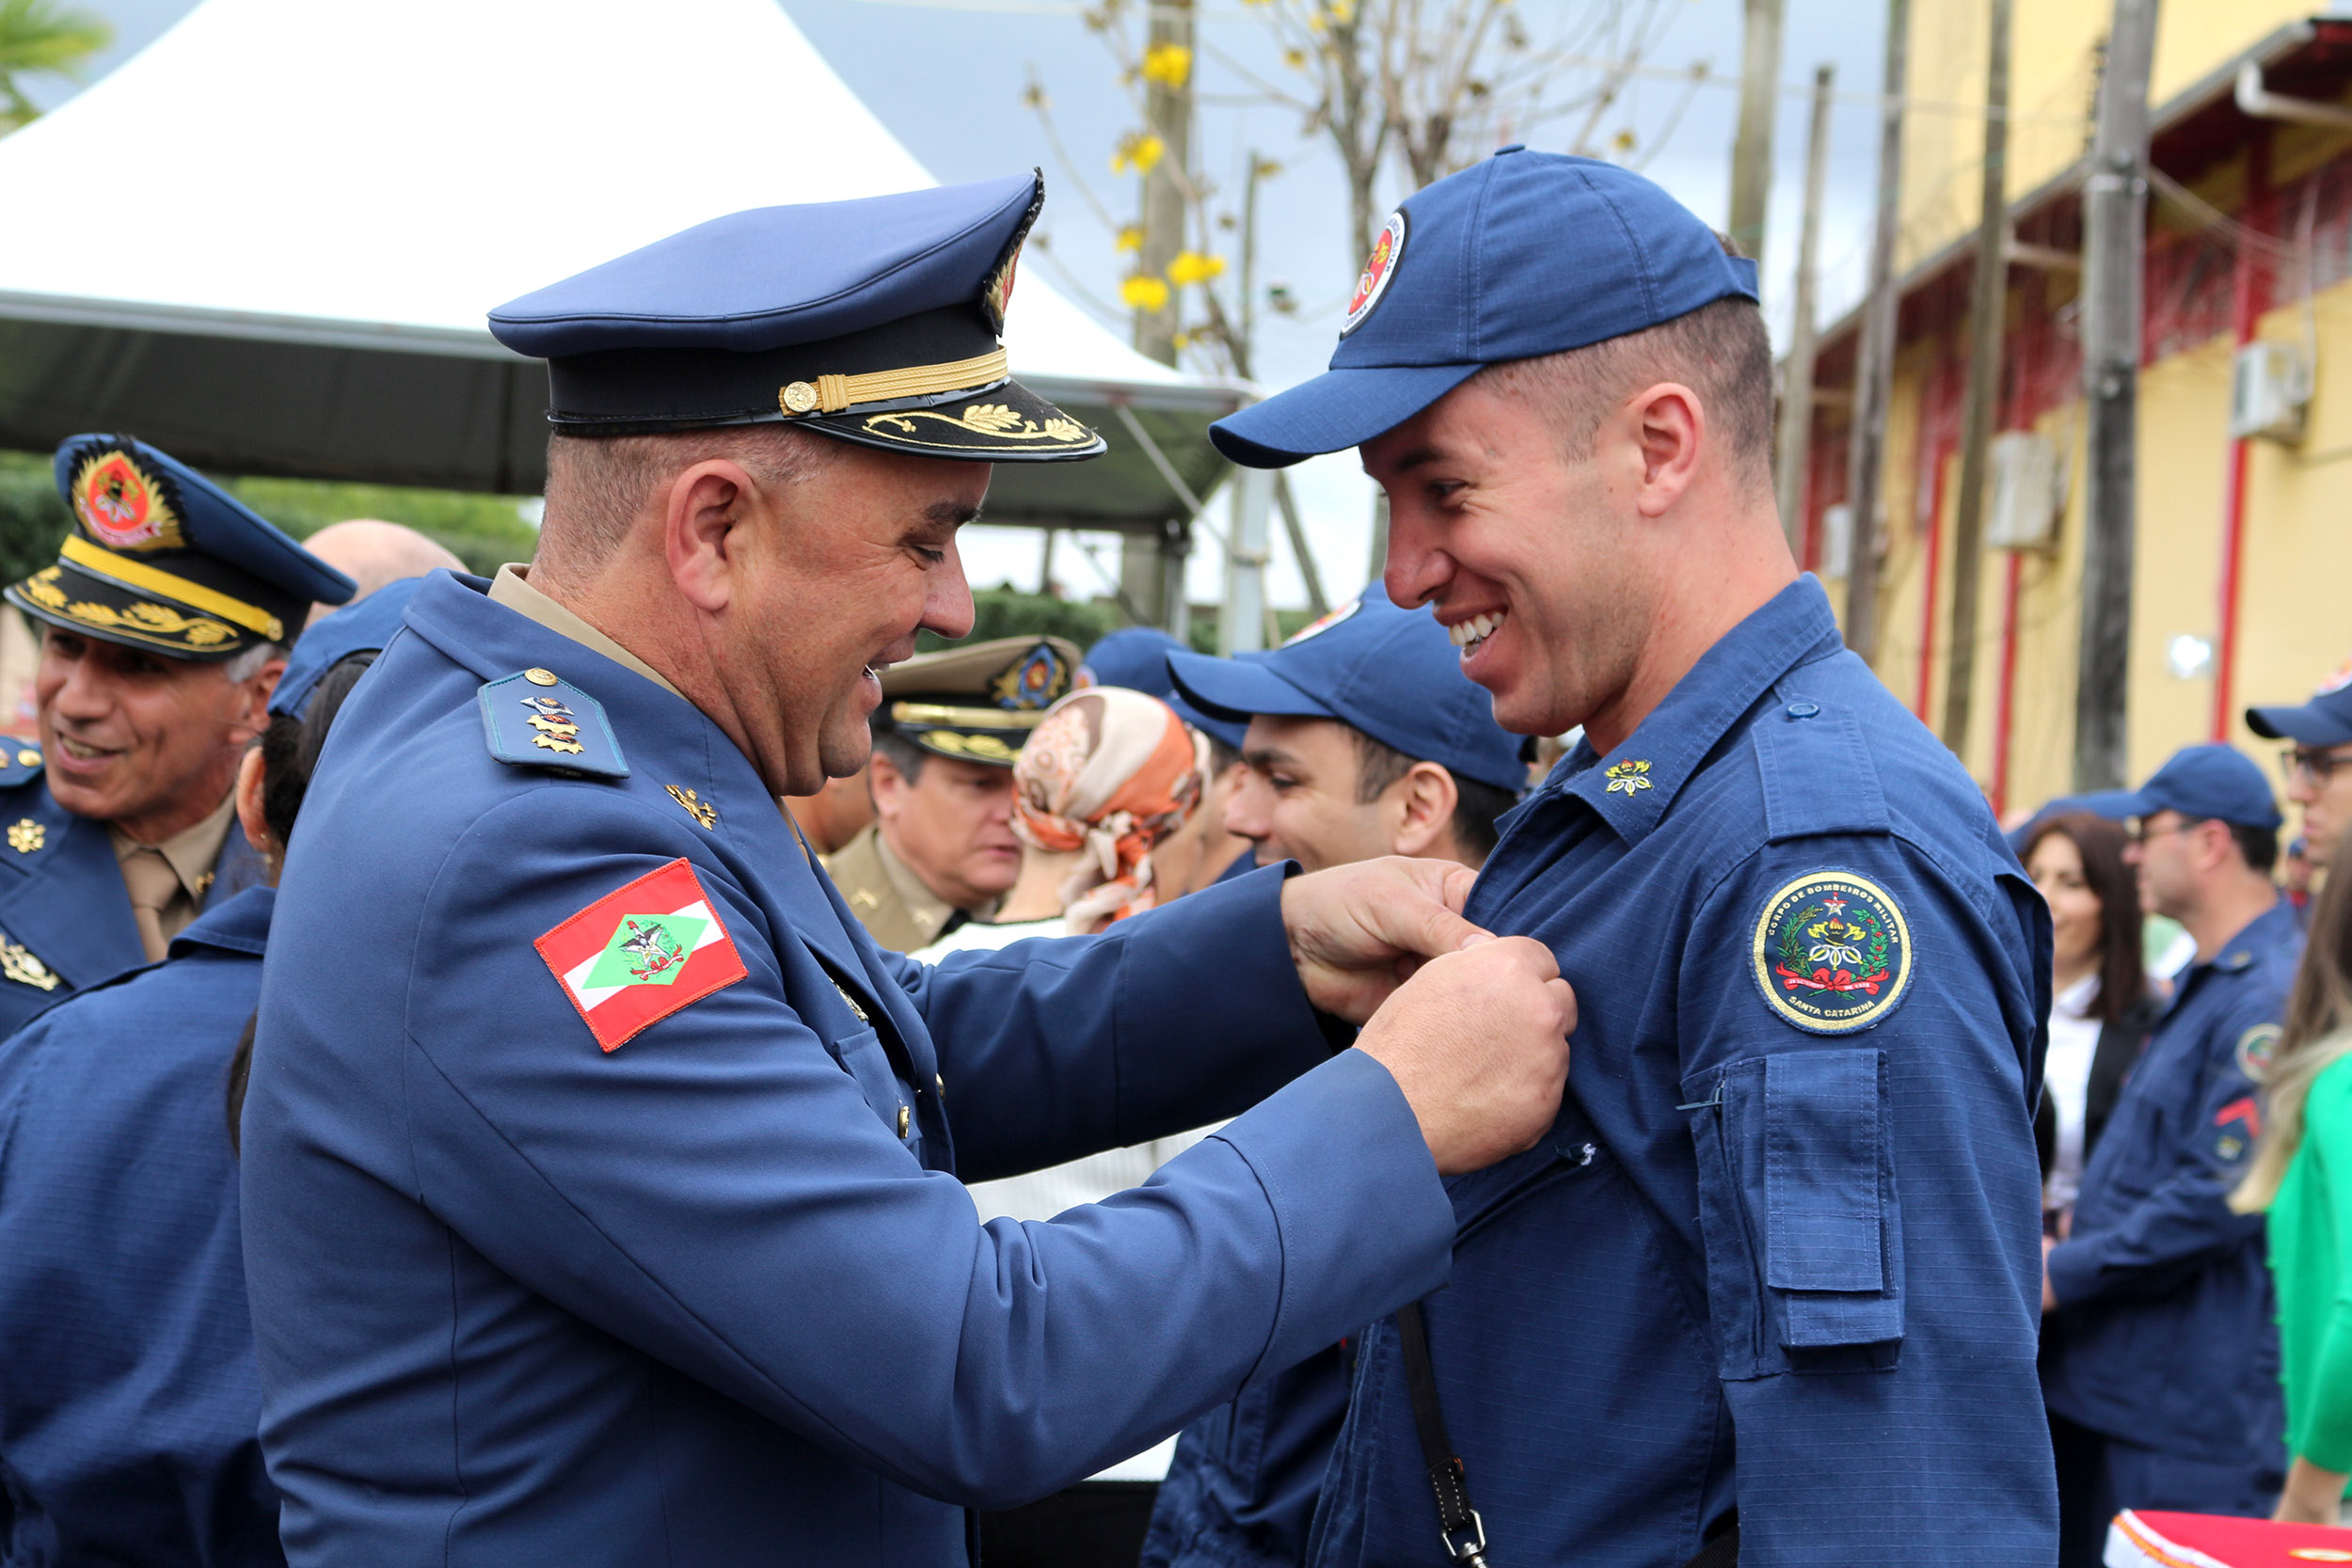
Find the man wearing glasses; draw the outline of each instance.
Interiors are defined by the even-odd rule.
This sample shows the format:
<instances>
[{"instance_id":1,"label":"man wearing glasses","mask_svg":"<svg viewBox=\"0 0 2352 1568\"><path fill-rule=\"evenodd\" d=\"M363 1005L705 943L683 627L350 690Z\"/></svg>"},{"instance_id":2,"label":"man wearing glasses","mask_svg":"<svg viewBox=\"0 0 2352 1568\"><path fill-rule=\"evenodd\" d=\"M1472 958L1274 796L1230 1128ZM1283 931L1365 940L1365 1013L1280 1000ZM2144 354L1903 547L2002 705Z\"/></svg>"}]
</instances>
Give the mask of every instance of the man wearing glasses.
<instances>
[{"instance_id":1,"label":"man wearing glasses","mask_svg":"<svg viewBox=\"0 0 2352 1568\"><path fill-rule=\"evenodd\" d=\"M2292 742L2283 759L2287 798L2301 807L2308 855L2314 866L2325 868L2332 859L2341 827L2352 817L2352 664L2348 664L2301 705L2249 706L2245 715L2248 725L2257 736Z\"/></svg>"},{"instance_id":2,"label":"man wearing glasses","mask_svg":"<svg viewBox=\"0 0 2352 1568\"><path fill-rule=\"evenodd\" d=\"M2084 797L2080 808L2137 822L2130 848L2144 907L2178 920L2198 945L2085 1173L2069 1237L2044 1243L2044 1386L2058 1458L2062 1564L2099 1562L2105 1522L2122 1507L2267 1516L2284 1478L2278 1348L2260 1216L2233 1214L2226 1204L2260 1130L2255 1073L2276 1038L2302 939L2296 918L2270 879L2281 817L2261 768L2226 744L2184 748L2139 788Z\"/></svg>"}]
</instances>

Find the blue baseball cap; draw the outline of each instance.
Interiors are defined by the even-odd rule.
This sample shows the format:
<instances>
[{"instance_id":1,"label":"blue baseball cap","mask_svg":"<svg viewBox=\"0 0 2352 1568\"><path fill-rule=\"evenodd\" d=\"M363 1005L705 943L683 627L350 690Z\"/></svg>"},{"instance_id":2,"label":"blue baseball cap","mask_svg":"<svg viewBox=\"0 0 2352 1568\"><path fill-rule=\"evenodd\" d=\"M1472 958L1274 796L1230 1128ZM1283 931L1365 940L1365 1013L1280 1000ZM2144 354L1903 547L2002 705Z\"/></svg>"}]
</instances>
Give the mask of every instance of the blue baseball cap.
<instances>
[{"instance_id":1,"label":"blue baseball cap","mask_svg":"<svg viewBox=\"0 0 2352 1568\"><path fill-rule=\"evenodd\" d=\"M2283 820L2267 780L2259 767L2228 744L2209 743L2185 747L2172 754L2139 789L2099 792L2075 798L2074 807L2110 818L2145 817L2168 808L2190 818L2211 818L2248 828L2276 830Z\"/></svg>"},{"instance_id":2,"label":"blue baseball cap","mask_svg":"<svg viewBox=\"0 0 2352 1568\"><path fill-rule=\"evenodd\" d=\"M993 462L1056 461L1092 457L1105 450L1104 439L1012 379L1001 338L1022 245L1043 204L1042 178L1035 173L854 200L754 209L711 220L501 306L488 314L491 335L516 353L549 360L549 423L559 432L592 436L773 422L795 423L837 439L917 455Z\"/></svg>"},{"instance_id":3,"label":"blue baseball cap","mask_svg":"<svg viewBox=\"0 0 2352 1568\"><path fill-rule=\"evenodd\" d=\"M2321 685L2308 703L2298 705L2249 706L2245 715L2248 725L2257 735L2271 739L2287 739L2306 747L2328 748L2352 742L2352 663L2347 664Z\"/></svg>"},{"instance_id":4,"label":"blue baseball cap","mask_svg":"<svg viewBox=\"0 0 2352 1568\"><path fill-rule=\"evenodd\" d=\"M1186 644L1157 627L1134 626L1118 629L1099 640L1088 652L1080 669L1080 683L1135 689L1166 701L1187 724L1211 736L1232 751L1240 751L1248 724L1214 718L1185 701L1177 692L1168 666L1170 655L1190 653Z\"/></svg>"},{"instance_id":5,"label":"blue baseball cap","mask_svg":"<svg viewBox=\"0 0 2352 1568\"><path fill-rule=\"evenodd\" d=\"M268 705L270 714L299 717L319 682L333 666L357 653L381 651L402 627L406 607L425 577L415 577L389 582L346 608L332 612L303 632L293 650Z\"/></svg>"},{"instance_id":6,"label":"blue baseball cap","mask_svg":"<svg viewBox=\"0 0 2352 1568\"><path fill-rule=\"evenodd\" d=\"M1525 789L1529 771L1521 756L1521 740L1495 722L1489 695L1462 673L1450 636L1430 613L1397 608L1376 581L1358 597L1295 635L1280 648L1251 659L1222 659L1193 654L1170 654L1168 661L1179 694L1211 716L1243 723L1257 715L1336 720L1408 756L1438 763L1456 774L1517 794Z\"/></svg>"},{"instance_id":7,"label":"blue baseball cap","mask_svg":"<svg viewBox=\"0 0 2352 1568\"><path fill-rule=\"evenodd\" d=\"M1597 160L1510 148L1416 193L1388 220L1361 273L1327 373L1213 423L1210 437L1223 455L1245 467L1278 467L1367 442L1410 419L1487 365L1568 351L1663 324L1724 297L1759 298L1756 262L1728 255L1712 230L1655 183L1629 170Z\"/></svg>"},{"instance_id":8,"label":"blue baseball cap","mask_svg":"<svg viewBox=\"0 0 2352 1568\"><path fill-rule=\"evenodd\" d=\"M354 594L355 583L196 470L128 436L89 434L69 436L55 452L53 477L74 519L55 562L5 590L8 601L45 623L81 635L189 661L221 661L262 644L289 642L298 635L313 603L342 604Z\"/></svg>"}]
</instances>

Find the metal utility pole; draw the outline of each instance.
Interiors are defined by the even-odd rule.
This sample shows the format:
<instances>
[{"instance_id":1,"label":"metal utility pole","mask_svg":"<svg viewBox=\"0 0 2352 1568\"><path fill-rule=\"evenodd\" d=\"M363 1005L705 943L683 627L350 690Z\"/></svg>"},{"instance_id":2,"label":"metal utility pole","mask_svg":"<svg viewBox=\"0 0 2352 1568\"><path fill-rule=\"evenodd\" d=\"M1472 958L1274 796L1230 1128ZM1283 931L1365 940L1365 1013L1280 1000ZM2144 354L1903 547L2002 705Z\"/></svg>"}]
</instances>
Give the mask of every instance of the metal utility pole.
<instances>
[{"instance_id":1,"label":"metal utility pole","mask_svg":"<svg viewBox=\"0 0 2352 1568\"><path fill-rule=\"evenodd\" d=\"M1990 0L1987 90L1980 191L1980 211L1972 293L1972 348L1968 363L1958 497L1954 523L1954 567L1949 656L1941 738L1957 754L1964 754L1972 711L1988 454L1996 419L2007 301L2008 217L2005 187L2009 114L2011 0Z\"/></svg>"},{"instance_id":2,"label":"metal utility pole","mask_svg":"<svg viewBox=\"0 0 2352 1568\"><path fill-rule=\"evenodd\" d=\"M2097 115L2085 195L2085 242L2082 320L2087 431L2087 520L2073 784L2078 790L2120 787L2126 778L2126 707L2136 523L2136 442L2137 378L2141 335L2149 87L2158 12L2158 0L2116 0L2097 99Z\"/></svg>"},{"instance_id":3,"label":"metal utility pole","mask_svg":"<svg viewBox=\"0 0 2352 1568\"><path fill-rule=\"evenodd\" d=\"M1846 643L1868 661L1875 656L1879 629L1878 594L1881 557L1881 493L1899 301L1894 269L1899 230L1904 98L1907 88L1909 0L1888 0L1876 212L1869 277L1859 341L1849 471L1849 499L1852 515L1846 605Z\"/></svg>"},{"instance_id":4,"label":"metal utility pole","mask_svg":"<svg viewBox=\"0 0 2352 1568\"><path fill-rule=\"evenodd\" d=\"M1186 214L1184 182L1189 171L1193 109L1193 79L1189 65L1195 43L1194 0L1154 0L1147 38L1147 49L1182 49L1188 67L1174 82L1156 78L1146 83L1146 132L1162 141L1160 160L1143 176L1139 222L1142 235L1137 272L1164 280L1169 263L1185 244ZM1181 578L1170 599L1169 546L1181 555L1190 544L1170 534L1161 539L1132 535L1122 538L1120 581L1124 595L1152 621L1175 632L1184 613ZM1142 355L1171 367L1177 363L1178 296L1174 289L1160 310L1136 312L1132 343ZM1188 523L1174 526L1188 533Z\"/></svg>"},{"instance_id":5,"label":"metal utility pole","mask_svg":"<svg viewBox=\"0 0 2352 1568\"><path fill-rule=\"evenodd\" d=\"M1828 173L1829 136L1836 68L1826 62L1817 67L1808 137L1808 161L1794 292L1794 308L1780 412L1777 488L1778 512L1793 555L1802 549L1813 415L1819 237Z\"/></svg>"},{"instance_id":6,"label":"metal utility pole","mask_svg":"<svg viewBox=\"0 0 2352 1568\"><path fill-rule=\"evenodd\" d=\"M1743 255L1762 261L1766 235L1782 40L1784 0L1745 0L1741 91L1734 150L1731 191L1730 235Z\"/></svg>"}]
</instances>

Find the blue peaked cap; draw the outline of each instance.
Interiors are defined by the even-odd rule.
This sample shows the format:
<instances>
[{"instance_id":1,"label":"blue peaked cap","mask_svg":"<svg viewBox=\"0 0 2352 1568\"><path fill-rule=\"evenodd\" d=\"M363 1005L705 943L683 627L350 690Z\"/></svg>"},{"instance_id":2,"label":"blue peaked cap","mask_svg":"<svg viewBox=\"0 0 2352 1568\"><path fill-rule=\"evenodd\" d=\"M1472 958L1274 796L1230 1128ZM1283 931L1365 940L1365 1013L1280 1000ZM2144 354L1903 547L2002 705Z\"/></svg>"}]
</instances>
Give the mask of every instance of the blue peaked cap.
<instances>
[{"instance_id":1,"label":"blue peaked cap","mask_svg":"<svg viewBox=\"0 0 2352 1568\"><path fill-rule=\"evenodd\" d=\"M425 578L417 576L386 584L346 608L337 610L303 632L293 650L267 707L271 714L300 717L319 682L336 664L357 653L381 651L401 628L408 603Z\"/></svg>"},{"instance_id":2,"label":"blue peaked cap","mask_svg":"<svg viewBox=\"0 0 2352 1568\"><path fill-rule=\"evenodd\" d=\"M1132 626L1111 631L1087 650L1081 672L1098 685L1138 690L1167 702L1186 723L1209 735L1232 751L1241 750L1248 723L1211 717L1177 694L1168 668L1169 655L1189 652L1188 646L1159 627Z\"/></svg>"},{"instance_id":3,"label":"blue peaked cap","mask_svg":"<svg viewBox=\"0 0 2352 1568\"><path fill-rule=\"evenodd\" d=\"M2194 819L2214 819L2249 828L2276 830L2284 821L2263 769L2230 745L2210 742L2183 748L2167 760L2138 789L2099 792L2075 798L2074 807L2111 818L2144 817L2168 808Z\"/></svg>"},{"instance_id":4,"label":"blue peaked cap","mask_svg":"<svg viewBox=\"0 0 2352 1568\"><path fill-rule=\"evenodd\" d=\"M1349 725L1398 752L1517 795L1526 788L1528 774L1519 739L1495 722L1489 694L1465 675L1448 632L1426 611L1402 610L1374 582L1356 599L1295 635L1279 649L1248 659L1222 659L1185 652L1168 656L1178 694L1214 717L1245 723L1255 715L1331 719Z\"/></svg>"},{"instance_id":5,"label":"blue peaked cap","mask_svg":"<svg viewBox=\"0 0 2352 1568\"><path fill-rule=\"evenodd\" d=\"M1273 467L1360 445L1408 420L1485 366L1571 350L1662 324L1725 297L1759 298L1756 262L1727 255L1712 230L1660 187L1638 174L1597 160L1510 148L1420 191L1391 217L1368 261L1327 373L1215 422L1209 434L1220 452L1244 467Z\"/></svg>"}]
</instances>

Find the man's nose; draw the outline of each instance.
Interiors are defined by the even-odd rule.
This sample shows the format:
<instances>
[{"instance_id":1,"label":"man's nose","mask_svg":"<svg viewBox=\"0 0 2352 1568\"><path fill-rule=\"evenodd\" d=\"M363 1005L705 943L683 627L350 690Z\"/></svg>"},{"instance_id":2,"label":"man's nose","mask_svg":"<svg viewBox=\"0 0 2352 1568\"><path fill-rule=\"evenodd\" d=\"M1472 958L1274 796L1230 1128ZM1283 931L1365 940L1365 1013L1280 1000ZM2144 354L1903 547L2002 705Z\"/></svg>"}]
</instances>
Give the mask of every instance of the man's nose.
<instances>
[{"instance_id":1,"label":"man's nose","mask_svg":"<svg viewBox=\"0 0 2352 1568\"><path fill-rule=\"evenodd\" d=\"M1452 560L1435 545L1434 530L1392 507L1382 583L1391 601L1401 607L1413 608L1435 596L1450 580L1454 571Z\"/></svg>"},{"instance_id":2,"label":"man's nose","mask_svg":"<svg viewBox=\"0 0 2352 1568\"><path fill-rule=\"evenodd\" d=\"M1264 839L1270 832L1270 825L1263 808L1263 788L1251 778L1245 778L1226 804L1223 816L1223 827L1227 832L1257 841Z\"/></svg>"},{"instance_id":3,"label":"man's nose","mask_svg":"<svg viewBox=\"0 0 2352 1568\"><path fill-rule=\"evenodd\" d=\"M57 716L87 721L103 717L114 705L111 681L93 668L93 660L76 659L70 662L66 674L51 700L53 710Z\"/></svg>"}]
</instances>

